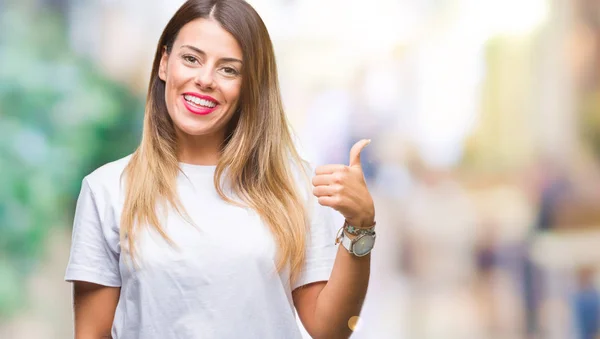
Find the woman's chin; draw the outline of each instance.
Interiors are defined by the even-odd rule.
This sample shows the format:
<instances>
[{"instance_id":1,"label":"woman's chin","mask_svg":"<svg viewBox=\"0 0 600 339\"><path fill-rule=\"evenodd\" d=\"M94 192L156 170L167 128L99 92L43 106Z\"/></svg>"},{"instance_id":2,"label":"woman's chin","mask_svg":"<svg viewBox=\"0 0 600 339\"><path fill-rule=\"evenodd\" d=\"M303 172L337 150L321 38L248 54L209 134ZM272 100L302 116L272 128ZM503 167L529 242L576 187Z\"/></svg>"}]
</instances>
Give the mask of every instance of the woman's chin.
<instances>
[{"instance_id":1,"label":"woman's chin","mask_svg":"<svg viewBox=\"0 0 600 339\"><path fill-rule=\"evenodd\" d=\"M181 132L185 134L185 135L194 136L200 136L210 134L210 130L207 129L202 127L187 127L185 128L180 128Z\"/></svg>"},{"instance_id":2,"label":"woman's chin","mask_svg":"<svg viewBox=\"0 0 600 339\"><path fill-rule=\"evenodd\" d=\"M210 133L212 128L211 128L210 124L206 122L202 122L197 120L179 116L179 119L172 119L178 131L187 135L198 136Z\"/></svg>"}]
</instances>

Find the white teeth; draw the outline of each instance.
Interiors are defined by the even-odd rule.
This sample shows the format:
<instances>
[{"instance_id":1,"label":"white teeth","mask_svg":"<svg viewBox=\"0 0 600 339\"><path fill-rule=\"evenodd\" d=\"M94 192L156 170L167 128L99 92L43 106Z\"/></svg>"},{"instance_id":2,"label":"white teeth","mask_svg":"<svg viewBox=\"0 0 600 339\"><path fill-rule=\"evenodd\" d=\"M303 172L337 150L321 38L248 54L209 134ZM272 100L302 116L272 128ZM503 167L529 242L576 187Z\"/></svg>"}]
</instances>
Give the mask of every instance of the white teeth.
<instances>
[{"instance_id":1,"label":"white teeth","mask_svg":"<svg viewBox=\"0 0 600 339\"><path fill-rule=\"evenodd\" d=\"M184 95L184 99L189 102L198 105L205 107L212 108L216 106L216 103L203 99L201 99L197 97L189 95Z\"/></svg>"}]
</instances>

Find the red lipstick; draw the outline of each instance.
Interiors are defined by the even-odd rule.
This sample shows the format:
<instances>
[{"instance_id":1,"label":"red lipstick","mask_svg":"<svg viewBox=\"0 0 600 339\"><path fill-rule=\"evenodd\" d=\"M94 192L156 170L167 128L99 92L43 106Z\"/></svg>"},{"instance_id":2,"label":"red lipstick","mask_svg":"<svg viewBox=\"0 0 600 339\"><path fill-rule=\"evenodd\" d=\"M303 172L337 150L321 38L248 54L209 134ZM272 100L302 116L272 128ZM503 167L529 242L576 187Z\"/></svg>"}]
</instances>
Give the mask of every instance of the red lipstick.
<instances>
[{"instance_id":1,"label":"red lipstick","mask_svg":"<svg viewBox=\"0 0 600 339\"><path fill-rule=\"evenodd\" d=\"M201 95L197 93L187 92L182 95L182 99L183 103L187 110L194 114L201 115L207 115L213 112L219 106L219 102L215 99L209 96Z\"/></svg>"}]
</instances>

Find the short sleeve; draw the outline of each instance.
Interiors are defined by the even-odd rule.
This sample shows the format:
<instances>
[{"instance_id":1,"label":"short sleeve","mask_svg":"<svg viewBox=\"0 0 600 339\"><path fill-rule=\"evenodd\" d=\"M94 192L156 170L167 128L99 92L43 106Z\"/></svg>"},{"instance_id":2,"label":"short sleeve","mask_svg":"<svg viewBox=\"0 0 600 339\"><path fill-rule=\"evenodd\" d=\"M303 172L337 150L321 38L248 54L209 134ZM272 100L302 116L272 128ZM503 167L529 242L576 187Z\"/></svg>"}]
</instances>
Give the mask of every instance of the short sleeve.
<instances>
[{"instance_id":1,"label":"short sleeve","mask_svg":"<svg viewBox=\"0 0 600 339\"><path fill-rule=\"evenodd\" d=\"M337 220L337 212L329 207L321 206L315 196L311 196L309 206L310 230L306 247L306 260L304 266L292 287L293 290L301 286L315 282L329 280L333 267L337 250L335 243L335 237L337 229L336 225L342 225L343 219L340 215L341 221Z\"/></svg>"},{"instance_id":2,"label":"short sleeve","mask_svg":"<svg viewBox=\"0 0 600 339\"><path fill-rule=\"evenodd\" d=\"M117 251L119 238L117 232L113 232L110 226L106 224L105 212L107 208L105 204L97 201L88 181L84 179L82 183L82 187L77 201L74 219L70 256L65 275L65 281L86 281L106 286L117 287L121 286L121 279L119 269L119 255Z\"/></svg>"}]
</instances>

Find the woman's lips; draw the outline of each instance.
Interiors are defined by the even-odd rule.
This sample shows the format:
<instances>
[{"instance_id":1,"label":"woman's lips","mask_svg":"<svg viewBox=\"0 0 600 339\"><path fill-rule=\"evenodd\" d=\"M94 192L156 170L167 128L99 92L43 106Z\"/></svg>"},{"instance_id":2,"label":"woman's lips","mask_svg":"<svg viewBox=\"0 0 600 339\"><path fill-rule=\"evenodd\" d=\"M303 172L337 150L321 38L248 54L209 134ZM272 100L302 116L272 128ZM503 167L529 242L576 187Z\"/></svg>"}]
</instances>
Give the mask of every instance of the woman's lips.
<instances>
[{"instance_id":1,"label":"woman's lips","mask_svg":"<svg viewBox=\"0 0 600 339\"><path fill-rule=\"evenodd\" d=\"M187 110L193 114L200 115L207 115L211 113L216 110L219 105L218 104L214 107L205 107L198 105L193 104L187 101L183 95L180 100L182 100L184 105L187 109Z\"/></svg>"}]
</instances>

